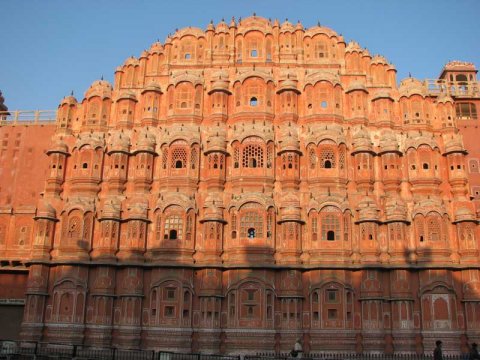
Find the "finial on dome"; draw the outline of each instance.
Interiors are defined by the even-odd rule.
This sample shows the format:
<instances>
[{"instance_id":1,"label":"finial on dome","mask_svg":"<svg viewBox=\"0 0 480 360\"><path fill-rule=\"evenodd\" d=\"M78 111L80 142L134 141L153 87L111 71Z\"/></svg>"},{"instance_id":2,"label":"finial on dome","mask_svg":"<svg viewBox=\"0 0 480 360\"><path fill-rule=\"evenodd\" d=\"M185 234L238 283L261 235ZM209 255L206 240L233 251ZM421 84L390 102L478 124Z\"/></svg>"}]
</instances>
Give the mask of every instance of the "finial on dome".
<instances>
[{"instance_id":1,"label":"finial on dome","mask_svg":"<svg viewBox=\"0 0 480 360\"><path fill-rule=\"evenodd\" d=\"M317 26L321 27L321 25L320 21L317 21Z\"/></svg>"},{"instance_id":2,"label":"finial on dome","mask_svg":"<svg viewBox=\"0 0 480 360\"><path fill-rule=\"evenodd\" d=\"M256 16L256 12L253 12L253 16L255 17Z\"/></svg>"},{"instance_id":3,"label":"finial on dome","mask_svg":"<svg viewBox=\"0 0 480 360\"><path fill-rule=\"evenodd\" d=\"M411 76L411 72L409 72L409 78L413 77Z\"/></svg>"},{"instance_id":4,"label":"finial on dome","mask_svg":"<svg viewBox=\"0 0 480 360\"><path fill-rule=\"evenodd\" d=\"M103 74L102 73L101 80L104 80Z\"/></svg>"},{"instance_id":5,"label":"finial on dome","mask_svg":"<svg viewBox=\"0 0 480 360\"><path fill-rule=\"evenodd\" d=\"M210 22L210 24L213 24L213 19L211 19Z\"/></svg>"},{"instance_id":6,"label":"finial on dome","mask_svg":"<svg viewBox=\"0 0 480 360\"><path fill-rule=\"evenodd\" d=\"M224 22L224 19L223 16L221 21Z\"/></svg>"},{"instance_id":7,"label":"finial on dome","mask_svg":"<svg viewBox=\"0 0 480 360\"><path fill-rule=\"evenodd\" d=\"M74 95L74 91L72 89L71 92L70 96L73 96ZM1 92L0 90L0 94L1 96Z\"/></svg>"},{"instance_id":8,"label":"finial on dome","mask_svg":"<svg viewBox=\"0 0 480 360\"><path fill-rule=\"evenodd\" d=\"M288 22L288 18L287 18L284 20Z\"/></svg>"}]
</instances>

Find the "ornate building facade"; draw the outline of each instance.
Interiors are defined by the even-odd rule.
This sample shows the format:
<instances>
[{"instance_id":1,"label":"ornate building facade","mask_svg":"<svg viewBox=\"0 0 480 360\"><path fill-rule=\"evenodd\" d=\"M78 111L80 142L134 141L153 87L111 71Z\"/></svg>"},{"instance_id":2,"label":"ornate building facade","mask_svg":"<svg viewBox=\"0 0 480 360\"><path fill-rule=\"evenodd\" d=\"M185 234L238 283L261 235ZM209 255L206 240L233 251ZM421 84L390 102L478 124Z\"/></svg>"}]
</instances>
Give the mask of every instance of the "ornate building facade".
<instances>
[{"instance_id":1,"label":"ornate building facade","mask_svg":"<svg viewBox=\"0 0 480 360\"><path fill-rule=\"evenodd\" d=\"M466 342L480 338L480 280L478 216L475 198L480 194L478 130L479 85L473 63L448 62L439 78L428 82L408 77L397 85L395 68L381 56L374 56L354 42L346 44L342 36L325 27L274 22L255 16L237 22L210 24L206 29L184 28L116 69L114 86L103 80L93 82L80 103L72 95L62 99L44 159L46 174L35 186L44 186L25 235L17 223L20 215L10 204L0 215L0 254L10 268L17 256L27 275L21 337L25 339L95 345L225 353L289 350L297 338L303 338L305 351L430 352L436 339L443 339L447 352L465 351ZM23 236L30 246L20 248L19 238ZM1 279L8 279L12 273L5 270Z\"/></svg>"}]
</instances>

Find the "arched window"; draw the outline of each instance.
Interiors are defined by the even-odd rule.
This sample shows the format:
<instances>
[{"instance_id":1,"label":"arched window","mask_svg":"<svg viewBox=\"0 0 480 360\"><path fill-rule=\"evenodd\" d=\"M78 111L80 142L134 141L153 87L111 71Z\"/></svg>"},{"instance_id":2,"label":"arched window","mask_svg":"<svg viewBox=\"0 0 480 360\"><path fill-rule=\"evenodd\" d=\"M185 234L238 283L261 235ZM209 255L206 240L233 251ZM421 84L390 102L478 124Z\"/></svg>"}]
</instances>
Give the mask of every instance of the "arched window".
<instances>
[{"instance_id":1,"label":"arched window","mask_svg":"<svg viewBox=\"0 0 480 360\"><path fill-rule=\"evenodd\" d=\"M263 148L261 144L248 144L243 148L242 161L242 166L245 168L263 168L264 164L264 152ZM258 140L254 142L259 142Z\"/></svg>"},{"instance_id":2,"label":"arched window","mask_svg":"<svg viewBox=\"0 0 480 360\"><path fill-rule=\"evenodd\" d=\"M193 98L193 94L194 90L191 84L185 83L180 83L175 90L176 100L176 108L181 109L188 109L192 108Z\"/></svg>"},{"instance_id":3,"label":"arched window","mask_svg":"<svg viewBox=\"0 0 480 360\"><path fill-rule=\"evenodd\" d=\"M181 208L177 206L175 206L168 210L165 218L164 233L164 240L177 240L177 239L181 240L183 237L183 212Z\"/></svg>"},{"instance_id":4,"label":"arched window","mask_svg":"<svg viewBox=\"0 0 480 360\"><path fill-rule=\"evenodd\" d=\"M322 240L333 241L340 239L341 230L340 225L340 221L341 213L339 209L333 206L327 206L322 209L320 213L322 234Z\"/></svg>"},{"instance_id":5,"label":"arched window","mask_svg":"<svg viewBox=\"0 0 480 360\"><path fill-rule=\"evenodd\" d=\"M321 147L320 152L320 167L325 169L336 168L336 161L334 149L330 147Z\"/></svg>"},{"instance_id":6,"label":"arched window","mask_svg":"<svg viewBox=\"0 0 480 360\"><path fill-rule=\"evenodd\" d=\"M240 237L245 238L263 238L264 230L264 219L263 215L264 211L259 204L252 203L248 203L241 207L240 230Z\"/></svg>"},{"instance_id":7,"label":"arched window","mask_svg":"<svg viewBox=\"0 0 480 360\"><path fill-rule=\"evenodd\" d=\"M309 152L309 165L310 169L315 169L316 164L317 160L317 157L316 152L314 147L310 147Z\"/></svg>"},{"instance_id":8,"label":"arched window","mask_svg":"<svg viewBox=\"0 0 480 360\"><path fill-rule=\"evenodd\" d=\"M250 106L254 107L258 105L258 101L256 97L251 97L250 100Z\"/></svg>"},{"instance_id":9,"label":"arched window","mask_svg":"<svg viewBox=\"0 0 480 360\"><path fill-rule=\"evenodd\" d=\"M187 166L187 152L185 148L183 147L173 147L171 154L171 167L174 168L179 169L188 167Z\"/></svg>"},{"instance_id":10,"label":"arched window","mask_svg":"<svg viewBox=\"0 0 480 360\"><path fill-rule=\"evenodd\" d=\"M441 220L439 215L431 213L427 217L426 221L428 234L428 240L431 241L437 241L441 240Z\"/></svg>"}]
</instances>

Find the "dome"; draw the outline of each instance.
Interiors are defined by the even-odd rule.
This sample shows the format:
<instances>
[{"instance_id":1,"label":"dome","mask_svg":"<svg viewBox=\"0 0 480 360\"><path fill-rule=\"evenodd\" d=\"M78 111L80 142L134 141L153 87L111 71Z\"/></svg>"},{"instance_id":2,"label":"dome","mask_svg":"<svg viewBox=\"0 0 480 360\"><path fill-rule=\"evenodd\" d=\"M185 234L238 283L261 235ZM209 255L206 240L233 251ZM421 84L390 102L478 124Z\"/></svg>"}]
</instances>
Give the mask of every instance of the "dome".
<instances>
[{"instance_id":1,"label":"dome","mask_svg":"<svg viewBox=\"0 0 480 360\"><path fill-rule=\"evenodd\" d=\"M423 83L419 80L414 78L407 78L401 81L399 89L400 97L404 96L409 97L416 94L421 96L424 97L425 95L425 87Z\"/></svg>"},{"instance_id":2,"label":"dome","mask_svg":"<svg viewBox=\"0 0 480 360\"><path fill-rule=\"evenodd\" d=\"M125 90L127 91L122 91L118 96L116 100L117 102L121 100L132 100L136 102L138 101L134 92L133 91Z\"/></svg>"},{"instance_id":3,"label":"dome","mask_svg":"<svg viewBox=\"0 0 480 360\"><path fill-rule=\"evenodd\" d=\"M385 205L385 216L387 222L407 222L407 208L404 202L401 198L387 198Z\"/></svg>"},{"instance_id":4,"label":"dome","mask_svg":"<svg viewBox=\"0 0 480 360\"><path fill-rule=\"evenodd\" d=\"M463 222L465 221L476 222L476 218L474 212L469 209L466 207L460 207L455 211L454 216L454 223Z\"/></svg>"},{"instance_id":5,"label":"dome","mask_svg":"<svg viewBox=\"0 0 480 360\"><path fill-rule=\"evenodd\" d=\"M138 135L135 147L133 153L144 152L155 153L155 135L148 130L148 128L143 128Z\"/></svg>"},{"instance_id":6,"label":"dome","mask_svg":"<svg viewBox=\"0 0 480 360\"><path fill-rule=\"evenodd\" d=\"M298 94L300 94L300 92L297 88L297 81L289 78L288 78L284 80L281 80L280 85L277 91L277 94L279 94L285 91L293 91Z\"/></svg>"},{"instance_id":7,"label":"dome","mask_svg":"<svg viewBox=\"0 0 480 360\"><path fill-rule=\"evenodd\" d=\"M372 64L378 64L389 65L389 64L385 57L384 57L380 55L374 55L371 61Z\"/></svg>"},{"instance_id":8,"label":"dome","mask_svg":"<svg viewBox=\"0 0 480 360\"><path fill-rule=\"evenodd\" d=\"M287 151L291 151L299 153L301 153L300 148L298 137L295 132L296 131L289 131L285 133L284 133L280 141L279 146L278 154L280 155L282 153Z\"/></svg>"},{"instance_id":9,"label":"dome","mask_svg":"<svg viewBox=\"0 0 480 360\"><path fill-rule=\"evenodd\" d=\"M299 198L293 193L287 193L282 195L282 199L280 205L280 218L279 222L291 221L298 222L303 222L301 218L301 208Z\"/></svg>"},{"instance_id":10,"label":"dome","mask_svg":"<svg viewBox=\"0 0 480 360\"><path fill-rule=\"evenodd\" d=\"M139 60L133 56L132 56L128 58L127 58L124 64L124 66L135 66L139 65Z\"/></svg>"},{"instance_id":11,"label":"dome","mask_svg":"<svg viewBox=\"0 0 480 360\"><path fill-rule=\"evenodd\" d=\"M356 81L358 82L354 82L351 84L350 85L345 92L345 93L349 93L350 92L360 90L358 91L363 91L368 94L368 91L366 87L363 83Z\"/></svg>"},{"instance_id":12,"label":"dome","mask_svg":"<svg viewBox=\"0 0 480 360\"><path fill-rule=\"evenodd\" d=\"M365 196L359 203L357 208L358 214L358 222L378 222L378 213L379 211L377 205L374 200L373 200L367 196Z\"/></svg>"},{"instance_id":13,"label":"dome","mask_svg":"<svg viewBox=\"0 0 480 360\"><path fill-rule=\"evenodd\" d=\"M372 147L372 143L370 137L368 133L365 129L361 128L356 131L352 138L353 142L352 155L357 154L355 153L365 152L374 153Z\"/></svg>"},{"instance_id":14,"label":"dome","mask_svg":"<svg viewBox=\"0 0 480 360\"><path fill-rule=\"evenodd\" d=\"M359 53L363 52L363 48L356 42L354 41L350 41L346 47L345 53L353 52L359 52Z\"/></svg>"},{"instance_id":15,"label":"dome","mask_svg":"<svg viewBox=\"0 0 480 360\"><path fill-rule=\"evenodd\" d=\"M208 94L210 94L216 91L219 91L224 92L231 95L231 91L229 89L229 79L228 81L229 76L227 72L223 70L219 70L221 71L218 71L212 75L212 79L213 79L211 88Z\"/></svg>"},{"instance_id":16,"label":"dome","mask_svg":"<svg viewBox=\"0 0 480 360\"><path fill-rule=\"evenodd\" d=\"M53 142L53 146L45 153L49 154L54 153L59 153L67 155L69 154L67 144L64 142L63 137L57 137L51 142Z\"/></svg>"},{"instance_id":17,"label":"dome","mask_svg":"<svg viewBox=\"0 0 480 360\"><path fill-rule=\"evenodd\" d=\"M387 131L382 134L379 144L380 150L380 154L392 152L395 152L400 153L399 148L399 143L394 133L390 131Z\"/></svg>"},{"instance_id":18,"label":"dome","mask_svg":"<svg viewBox=\"0 0 480 360\"><path fill-rule=\"evenodd\" d=\"M206 154L213 152L219 152L227 154L226 153L226 140L225 133L221 130L218 128L216 129L220 131L212 132L210 133L207 139L205 153Z\"/></svg>"},{"instance_id":19,"label":"dome","mask_svg":"<svg viewBox=\"0 0 480 360\"><path fill-rule=\"evenodd\" d=\"M103 207L101 208L100 213L99 219L101 220L105 220L110 219L120 220L121 216L121 200L115 197L107 200L103 203Z\"/></svg>"},{"instance_id":20,"label":"dome","mask_svg":"<svg viewBox=\"0 0 480 360\"><path fill-rule=\"evenodd\" d=\"M141 92L142 94L148 91L156 92L161 94L162 93L163 93L161 89L160 85L159 85L155 82L151 82L146 86L145 86L143 90Z\"/></svg>"},{"instance_id":21,"label":"dome","mask_svg":"<svg viewBox=\"0 0 480 360\"><path fill-rule=\"evenodd\" d=\"M312 37L312 38L316 35L320 34L324 34L331 38L332 37L339 37L337 33L333 30L327 27L326 27L319 24L317 25L312 27L305 30L305 36Z\"/></svg>"},{"instance_id":22,"label":"dome","mask_svg":"<svg viewBox=\"0 0 480 360\"><path fill-rule=\"evenodd\" d=\"M373 95L372 100L373 101L381 99L388 99L394 101L394 100L390 92L386 90L379 90Z\"/></svg>"},{"instance_id":23,"label":"dome","mask_svg":"<svg viewBox=\"0 0 480 360\"><path fill-rule=\"evenodd\" d=\"M146 50L144 50L141 54L139 59L146 58L148 58L149 54L150 53Z\"/></svg>"},{"instance_id":24,"label":"dome","mask_svg":"<svg viewBox=\"0 0 480 360\"><path fill-rule=\"evenodd\" d=\"M70 95L63 98L60 104L60 106L65 105L76 105L78 103L76 98L72 95ZM0 107L1 105L1 100L0 102Z\"/></svg>"},{"instance_id":25,"label":"dome","mask_svg":"<svg viewBox=\"0 0 480 360\"><path fill-rule=\"evenodd\" d=\"M214 221L225 222L223 218L223 214L224 206L222 199L217 197L216 194L210 194L205 198L204 209L204 217L200 222L210 221Z\"/></svg>"},{"instance_id":26,"label":"dome","mask_svg":"<svg viewBox=\"0 0 480 360\"><path fill-rule=\"evenodd\" d=\"M283 32L294 32L295 29L292 23L291 23L287 20L281 24L280 30L281 34Z\"/></svg>"},{"instance_id":27,"label":"dome","mask_svg":"<svg viewBox=\"0 0 480 360\"><path fill-rule=\"evenodd\" d=\"M55 208L51 205L47 199L43 198L39 201L37 208L35 219L46 219L55 221L57 220Z\"/></svg>"},{"instance_id":28,"label":"dome","mask_svg":"<svg viewBox=\"0 0 480 360\"><path fill-rule=\"evenodd\" d=\"M111 133L108 143L108 154L110 154L116 152L120 152L128 154L129 152L130 143L129 136L126 134L120 131L116 132Z\"/></svg>"},{"instance_id":29,"label":"dome","mask_svg":"<svg viewBox=\"0 0 480 360\"><path fill-rule=\"evenodd\" d=\"M95 80L86 92L85 94L85 98L89 99L90 98L96 96L100 97L102 99L107 98L111 98L112 96L112 91L113 89L109 82L104 80Z\"/></svg>"},{"instance_id":30,"label":"dome","mask_svg":"<svg viewBox=\"0 0 480 360\"><path fill-rule=\"evenodd\" d=\"M219 22L215 28L215 32L218 33L222 33L220 32L227 33L229 32L229 28L223 18L222 21L220 23Z\"/></svg>"},{"instance_id":31,"label":"dome","mask_svg":"<svg viewBox=\"0 0 480 360\"><path fill-rule=\"evenodd\" d=\"M164 51L162 44L158 41L154 43L153 43L149 51L151 54L156 53L160 53Z\"/></svg>"},{"instance_id":32,"label":"dome","mask_svg":"<svg viewBox=\"0 0 480 360\"><path fill-rule=\"evenodd\" d=\"M129 204L127 209L128 211L127 219L148 220L148 218L147 214L149 206L148 207L148 202L141 199L135 199Z\"/></svg>"},{"instance_id":33,"label":"dome","mask_svg":"<svg viewBox=\"0 0 480 360\"><path fill-rule=\"evenodd\" d=\"M462 137L457 134L453 134L449 136L447 135L443 135L447 138L444 138L445 150L444 154L442 155L447 155L453 153L459 153L466 154L467 152L463 146Z\"/></svg>"}]
</instances>

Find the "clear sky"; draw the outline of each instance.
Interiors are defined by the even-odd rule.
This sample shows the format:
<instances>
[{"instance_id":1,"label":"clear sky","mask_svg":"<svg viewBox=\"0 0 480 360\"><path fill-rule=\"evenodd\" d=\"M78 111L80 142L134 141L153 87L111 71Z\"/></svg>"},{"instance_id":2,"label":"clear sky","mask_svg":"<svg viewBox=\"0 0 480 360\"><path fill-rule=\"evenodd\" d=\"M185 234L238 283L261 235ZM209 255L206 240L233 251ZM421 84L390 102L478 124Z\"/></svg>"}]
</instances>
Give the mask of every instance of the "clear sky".
<instances>
[{"instance_id":1,"label":"clear sky","mask_svg":"<svg viewBox=\"0 0 480 360\"><path fill-rule=\"evenodd\" d=\"M354 40L374 54L381 54L397 67L399 81L410 73L420 79L437 77L443 65L450 60L463 60L473 62L480 68L480 0L235 0L190 0L151 0L0 0L0 86L10 110L55 109L62 98L73 90L77 99L81 100L89 85L103 75L106 80L112 81L115 68L131 55L138 56L158 38L163 43L167 35L177 28L193 26L205 29L211 19L217 24L223 17L227 22L232 16L244 18L253 14L282 21L288 18L293 24L300 20L306 28L320 23L343 35L346 41Z\"/></svg>"}]
</instances>

